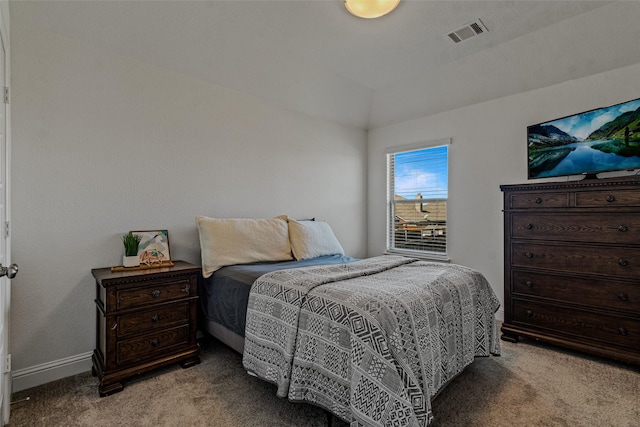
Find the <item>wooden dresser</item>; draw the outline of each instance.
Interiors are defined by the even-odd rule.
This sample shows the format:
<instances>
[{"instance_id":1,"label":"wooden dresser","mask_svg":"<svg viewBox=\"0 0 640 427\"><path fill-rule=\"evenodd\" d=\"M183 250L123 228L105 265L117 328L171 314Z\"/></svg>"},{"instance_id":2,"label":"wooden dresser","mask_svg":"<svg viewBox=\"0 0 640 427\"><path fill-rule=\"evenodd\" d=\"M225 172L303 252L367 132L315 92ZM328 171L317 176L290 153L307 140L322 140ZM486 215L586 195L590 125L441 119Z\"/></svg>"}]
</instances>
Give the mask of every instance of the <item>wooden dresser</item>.
<instances>
[{"instance_id":1,"label":"wooden dresser","mask_svg":"<svg viewBox=\"0 0 640 427\"><path fill-rule=\"evenodd\" d=\"M153 269L112 272L110 268L93 269L92 273L96 280L96 348L93 354L93 374L100 379L99 396L104 396L123 390L123 379L179 361L184 368L200 363L198 346L196 340L197 282L201 271L199 266L180 261L174 261L174 266Z\"/></svg>"},{"instance_id":2,"label":"wooden dresser","mask_svg":"<svg viewBox=\"0 0 640 427\"><path fill-rule=\"evenodd\" d=\"M640 178L632 178L596 179L570 182L511 185L500 186L504 194L505 284L505 320L502 327L502 339L517 342L519 336L537 339L573 349L640 365Z\"/></svg>"}]
</instances>

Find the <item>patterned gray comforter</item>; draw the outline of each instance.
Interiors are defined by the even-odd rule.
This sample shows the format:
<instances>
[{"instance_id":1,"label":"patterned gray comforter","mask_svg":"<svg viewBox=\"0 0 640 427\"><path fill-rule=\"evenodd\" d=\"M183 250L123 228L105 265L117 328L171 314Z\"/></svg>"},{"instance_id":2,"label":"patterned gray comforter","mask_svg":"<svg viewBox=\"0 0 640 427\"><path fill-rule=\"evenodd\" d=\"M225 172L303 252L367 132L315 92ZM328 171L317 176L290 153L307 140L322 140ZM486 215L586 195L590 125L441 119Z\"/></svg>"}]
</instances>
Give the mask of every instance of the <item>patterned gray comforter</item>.
<instances>
[{"instance_id":1,"label":"patterned gray comforter","mask_svg":"<svg viewBox=\"0 0 640 427\"><path fill-rule=\"evenodd\" d=\"M249 300L243 363L246 370L277 385L277 395L293 401L303 401L323 407L355 426L426 426L432 421L431 400L447 383L473 361L475 357L501 353L494 315L500 304L485 278L479 272L457 265L428 262L396 256L380 256L348 264L277 271L262 276L253 284Z\"/></svg>"}]
</instances>

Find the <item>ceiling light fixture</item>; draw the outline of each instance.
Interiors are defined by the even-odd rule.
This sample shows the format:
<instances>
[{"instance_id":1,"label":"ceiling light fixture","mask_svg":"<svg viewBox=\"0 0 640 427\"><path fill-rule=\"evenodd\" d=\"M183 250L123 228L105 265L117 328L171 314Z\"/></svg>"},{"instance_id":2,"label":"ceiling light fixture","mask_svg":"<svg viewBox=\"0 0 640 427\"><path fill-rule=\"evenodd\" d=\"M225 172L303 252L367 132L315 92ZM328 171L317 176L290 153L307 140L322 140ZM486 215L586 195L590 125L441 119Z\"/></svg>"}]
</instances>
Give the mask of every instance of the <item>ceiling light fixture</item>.
<instances>
[{"instance_id":1,"label":"ceiling light fixture","mask_svg":"<svg viewBox=\"0 0 640 427\"><path fill-rule=\"evenodd\" d=\"M344 0L345 8L352 14L358 17L365 18L377 18L386 15L395 9L401 0Z\"/></svg>"}]
</instances>

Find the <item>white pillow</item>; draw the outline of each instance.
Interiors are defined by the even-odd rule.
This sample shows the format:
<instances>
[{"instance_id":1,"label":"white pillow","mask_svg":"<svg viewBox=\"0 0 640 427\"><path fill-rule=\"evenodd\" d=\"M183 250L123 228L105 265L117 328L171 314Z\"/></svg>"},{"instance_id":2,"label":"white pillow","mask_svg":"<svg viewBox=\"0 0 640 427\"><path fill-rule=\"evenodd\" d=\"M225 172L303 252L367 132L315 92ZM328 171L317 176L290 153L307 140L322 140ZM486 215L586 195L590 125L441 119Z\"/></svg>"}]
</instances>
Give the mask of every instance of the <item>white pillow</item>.
<instances>
[{"instance_id":1,"label":"white pillow","mask_svg":"<svg viewBox=\"0 0 640 427\"><path fill-rule=\"evenodd\" d=\"M263 261L279 261L292 260L287 221L281 217L270 219L224 219L196 216L196 222L198 229L201 249L202 269L204 278L210 277L215 271L224 266Z\"/></svg>"},{"instance_id":2,"label":"white pillow","mask_svg":"<svg viewBox=\"0 0 640 427\"><path fill-rule=\"evenodd\" d=\"M344 255L344 250L335 236L329 224L323 221L297 221L289 218L289 236L293 253L296 260L300 260L335 254Z\"/></svg>"}]
</instances>

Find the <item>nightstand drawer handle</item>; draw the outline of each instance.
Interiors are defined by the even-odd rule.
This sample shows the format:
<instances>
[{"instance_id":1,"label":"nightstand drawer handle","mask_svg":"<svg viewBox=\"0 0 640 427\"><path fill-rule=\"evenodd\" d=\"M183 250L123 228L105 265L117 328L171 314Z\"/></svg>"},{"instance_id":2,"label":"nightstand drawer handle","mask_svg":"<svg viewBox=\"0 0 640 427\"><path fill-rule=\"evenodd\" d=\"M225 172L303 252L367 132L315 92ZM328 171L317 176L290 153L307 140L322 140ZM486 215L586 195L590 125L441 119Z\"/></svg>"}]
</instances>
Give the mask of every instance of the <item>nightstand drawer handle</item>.
<instances>
[{"instance_id":1,"label":"nightstand drawer handle","mask_svg":"<svg viewBox=\"0 0 640 427\"><path fill-rule=\"evenodd\" d=\"M151 341L151 345L154 347L158 347L159 345L159 340L156 338Z\"/></svg>"},{"instance_id":2,"label":"nightstand drawer handle","mask_svg":"<svg viewBox=\"0 0 640 427\"><path fill-rule=\"evenodd\" d=\"M532 254L534 253L528 252L526 254L525 252L525 257L530 259L533 258L534 255Z\"/></svg>"},{"instance_id":3,"label":"nightstand drawer handle","mask_svg":"<svg viewBox=\"0 0 640 427\"><path fill-rule=\"evenodd\" d=\"M154 298L155 298L159 297L161 292L159 292L161 291L156 289L151 292L151 296Z\"/></svg>"},{"instance_id":4,"label":"nightstand drawer handle","mask_svg":"<svg viewBox=\"0 0 640 427\"><path fill-rule=\"evenodd\" d=\"M540 204L542 203L542 199L540 197L536 197L534 201L535 201L536 204Z\"/></svg>"},{"instance_id":5,"label":"nightstand drawer handle","mask_svg":"<svg viewBox=\"0 0 640 427\"><path fill-rule=\"evenodd\" d=\"M628 335L628 330L626 328L622 327L621 326L618 330L619 334L624 336Z\"/></svg>"},{"instance_id":6,"label":"nightstand drawer handle","mask_svg":"<svg viewBox=\"0 0 640 427\"><path fill-rule=\"evenodd\" d=\"M624 232L628 231L628 226L624 225L620 225L619 227L618 225L618 229L620 232Z\"/></svg>"},{"instance_id":7,"label":"nightstand drawer handle","mask_svg":"<svg viewBox=\"0 0 640 427\"><path fill-rule=\"evenodd\" d=\"M183 288L182 287L181 291L188 294L190 290L190 285L188 284Z\"/></svg>"},{"instance_id":8,"label":"nightstand drawer handle","mask_svg":"<svg viewBox=\"0 0 640 427\"><path fill-rule=\"evenodd\" d=\"M152 316L151 321L154 323L158 322L159 318L160 317L156 314Z\"/></svg>"},{"instance_id":9,"label":"nightstand drawer handle","mask_svg":"<svg viewBox=\"0 0 640 427\"><path fill-rule=\"evenodd\" d=\"M533 288L533 283L531 281L527 280L525 283L528 288Z\"/></svg>"},{"instance_id":10,"label":"nightstand drawer handle","mask_svg":"<svg viewBox=\"0 0 640 427\"><path fill-rule=\"evenodd\" d=\"M606 197L606 201L612 203L610 202L614 202L616 200L615 196L611 195L609 195Z\"/></svg>"},{"instance_id":11,"label":"nightstand drawer handle","mask_svg":"<svg viewBox=\"0 0 640 427\"><path fill-rule=\"evenodd\" d=\"M527 230L529 230L533 229L533 224L529 223L525 226Z\"/></svg>"},{"instance_id":12,"label":"nightstand drawer handle","mask_svg":"<svg viewBox=\"0 0 640 427\"><path fill-rule=\"evenodd\" d=\"M622 301L628 301L628 295L624 293L620 293L618 296L618 298Z\"/></svg>"},{"instance_id":13,"label":"nightstand drawer handle","mask_svg":"<svg viewBox=\"0 0 640 427\"><path fill-rule=\"evenodd\" d=\"M531 310L527 310L526 313L527 317L531 317L533 316L533 312Z\"/></svg>"},{"instance_id":14,"label":"nightstand drawer handle","mask_svg":"<svg viewBox=\"0 0 640 427\"><path fill-rule=\"evenodd\" d=\"M628 265L628 261L625 259L621 258L620 260L619 258L618 264L623 267Z\"/></svg>"}]
</instances>

